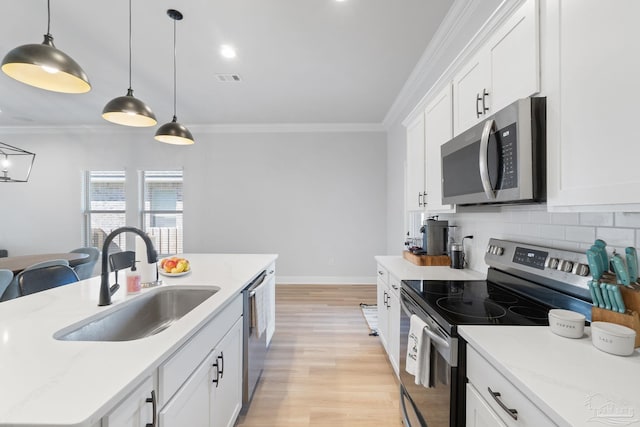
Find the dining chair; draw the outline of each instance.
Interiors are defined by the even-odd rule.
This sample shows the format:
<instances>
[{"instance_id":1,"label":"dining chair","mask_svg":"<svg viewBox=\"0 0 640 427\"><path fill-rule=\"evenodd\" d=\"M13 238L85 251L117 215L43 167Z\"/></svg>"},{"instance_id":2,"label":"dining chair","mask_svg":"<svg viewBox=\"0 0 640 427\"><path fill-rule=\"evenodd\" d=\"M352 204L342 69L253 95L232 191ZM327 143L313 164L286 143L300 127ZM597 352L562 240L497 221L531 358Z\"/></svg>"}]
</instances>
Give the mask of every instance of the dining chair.
<instances>
[{"instance_id":1,"label":"dining chair","mask_svg":"<svg viewBox=\"0 0 640 427\"><path fill-rule=\"evenodd\" d=\"M69 252L73 253L84 253L90 255L84 262L73 267L80 280L88 279L94 275L94 270L98 260L100 256L100 250L96 247L80 247Z\"/></svg>"},{"instance_id":2,"label":"dining chair","mask_svg":"<svg viewBox=\"0 0 640 427\"><path fill-rule=\"evenodd\" d=\"M124 269L129 268L133 266L135 262L135 251L122 251L109 254L109 262L111 271L115 271L115 283L118 284L118 271Z\"/></svg>"},{"instance_id":3,"label":"dining chair","mask_svg":"<svg viewBox=\"0 0 640 427\"><path fill-rule=\"evenodd\" d=\"M0 269L0 300L6 290L11 283L13 279L14 276L12 271L7 269Z\"/></svg>"},{"instance_id":4,"label":"dining chair","mask_svg":"<svg viewBox=\"0 0 640 427\"><path fill-rule=\"evenodd\" d=\"M19 289L21 296L28 295L75 282L79 280L73 268L63 265L51 265L49 266L26 270L24 270L17 275Z\"/></svg>"},{"instance_id":5,"label":"dining chair","mask_svg":"<svg viewBox=\"0 0 640 427\"><path fill-rule=\"evenodd\" d=\"M19 274L14 275L13 279L5 291L0 297L0 301L4 301L16 298L22 296L19 288L18 279ZM64 259L53 259L34 264L31 265L25 268L22 272L30 270L59 265L69 267L69 262Z\"/></svg>"}]
</instances>

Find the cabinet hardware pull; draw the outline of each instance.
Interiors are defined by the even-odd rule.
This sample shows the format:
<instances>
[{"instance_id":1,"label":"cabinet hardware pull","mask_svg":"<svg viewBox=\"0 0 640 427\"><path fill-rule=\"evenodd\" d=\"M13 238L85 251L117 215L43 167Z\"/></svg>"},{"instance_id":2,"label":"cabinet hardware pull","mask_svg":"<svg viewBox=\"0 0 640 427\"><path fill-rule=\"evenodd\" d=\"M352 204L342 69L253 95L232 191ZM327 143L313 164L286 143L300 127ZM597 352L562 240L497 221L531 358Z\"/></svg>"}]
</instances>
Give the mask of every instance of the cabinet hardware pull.
<instances>
[{"instance_id":1,"label":"cabinet hardware pull","mask_svg":"<svg viewBox=\"0 0 640 427\"><path fill-rule=\"evenodd\" d=\"M216 368L216 374L215 379L212 379L212 383L215 383L217 389L220 377L220 369L218 365L217 359L216 357L216 362L212 364L213 365L211 366Z\"/></svg>"},{"instance_id":2,"label":"cabinet hardware pull","mask_svg":"<svg viewBox=\"0 0 640 427\"><path fill-rule=\"evenodd\" d=\"M387 303L388 295L386 291L384 291L383 296L383 303L386 307L387 305Z\"/></svg>"},{"instance_id":3,"label":"cabinet hardware pull","mask_svg":"<svg viewBox=\"0 0 640 427\"><path fill-rule=\"evenodd\" d=\"M220 378L223 378L224 372L224 356L222 351L219 357L218 355L218 359L220 360L221 364L219 371L220 375Z\"/></svg>"},{"instance_id":4,"label":"cabinet hardware pull","mask_svg":"<svg viewBox=\"0 0 640 427\"><path fill-rule=\"evenodd\" d=\"M422 193L419 193L418 196L418 206L421 207L423 206L423 203L422 199L423 197Z\"/></svg>"},{"instance_id":5,"label":"cabinet hardware pull","mask_svg":"<svg viewBox=\"0 0 640 427\"><path fill-rule=\"evenodd\" d=\"M482 107L483 113L485 113L489 111L489 109L486 105L486 97L490 94L485 90L487 89L483 89L482 102Z\"/></svg>"},{"instance_id":6,"label":"cabinet hardware pull","mask_svg":"<svg viewBox=\"0 0 640 427\"><path fill-rule=\"evenodd\" d=\"M518 418L517 414L518 414L517 410L509 408L504 404L501 399L498 399L501 397L501 393L492 391L490 387L488 387L488 390L494 399L503 410L515 420L519 419Z\"/></svg>"},{"instance_id":7,"label":"cabinet hardware pull","mask_svg":"<svg viewBox=\"0 0 640 427\"><path fill-rule=\"evenodd\" d=\"M271 270L267 273L270 275L274 273L274 270Z\"/></svg>"},{"instance_id":8,"label":"cabinet hardware pull","mask_svg":"<svg viewBox=\"0 0 640 427\"><path fill-rule=\"evenodd\" d=\"M155 390L151 390L151 396L150 398L146 398L145 402L147 403L151 403L152 405L152 423L146 423L146 427L157 427L157 402L156 397Z\"/></svg>"},{"instance_id":9,"label":"cabinet hardware pull","mask_svg":"<svg viewBox=\"0 0 640 427\"><path fill-rule=\"evenodd\" d=\"M378 274L382 276L383 275L384 275L383 271L378 271Z\"/></svg>"},{"instance_id":10,"label":"cabinet hardware pull","mask_svg":"<svg viewBox=\"0 0 640 427\"><path fill-rule=\"evenodd\" d=\"M483 99L479 96L481 95L478 93L476 99L476 117L478 118L483 114L481 110L480 112L479 106L479 102Z\"/></svg>"},{"instance_id":11,"label":"cabinet hardware pull","mask_svg":"<svg viewBox=\"0 0 640 427\"><path fill-rule=\"evenodd\" d=\"M426 191L424 192L423 193L423 206L427 207L427 195Z\"/></svg>"}]
</instances>

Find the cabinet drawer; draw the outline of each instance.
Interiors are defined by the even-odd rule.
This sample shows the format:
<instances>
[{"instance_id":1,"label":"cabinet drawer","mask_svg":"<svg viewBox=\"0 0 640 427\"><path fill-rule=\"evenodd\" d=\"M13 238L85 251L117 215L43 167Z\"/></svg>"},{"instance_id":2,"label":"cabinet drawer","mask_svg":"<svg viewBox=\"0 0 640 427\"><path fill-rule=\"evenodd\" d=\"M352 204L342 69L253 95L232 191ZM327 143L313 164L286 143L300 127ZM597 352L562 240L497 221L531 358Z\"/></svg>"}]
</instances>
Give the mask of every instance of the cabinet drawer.
<instances>
[{"instance_id":1,"label":"cabinet drawer","mask_svg":"<svg viewBox=\"0 0 640 427\"><path fill-rule=\"evenodd\" d=\"M516 387L510 382L495 368L475 350L469 345L467 355L467 376L469 381L491 408L507 426L522 427L536 427L557 426ZM497 399L501 401L506 407L517 411L517 420L513 419L506 410L501 407ZM500 397L495 397L489 392L489 388L495 393L500 393Z\"/></svg>"},{"instance_id":2,"label":"cabinet drawer","mask_svg":"<svg viewBox=\"0 0 640 427\"><path fill-rule=\"evenodd\" d=\"M388 279L389 275L388 270L379 264L377 266L377 276L383 283L388 284Z\"/></svg>"},{"instance_id":3,"label":"cabinet drawer","mask_svg":"<svg viewBox=\"0 0 640 427\"><path fill-rule=\"evenodd\" d=\"M158 368L159 407L163 407L200 364L226 333L242 315L242 296L238 295L234 300L208 323L203 327L182 347L163 364Z\"/></svg>"}]
</instances>

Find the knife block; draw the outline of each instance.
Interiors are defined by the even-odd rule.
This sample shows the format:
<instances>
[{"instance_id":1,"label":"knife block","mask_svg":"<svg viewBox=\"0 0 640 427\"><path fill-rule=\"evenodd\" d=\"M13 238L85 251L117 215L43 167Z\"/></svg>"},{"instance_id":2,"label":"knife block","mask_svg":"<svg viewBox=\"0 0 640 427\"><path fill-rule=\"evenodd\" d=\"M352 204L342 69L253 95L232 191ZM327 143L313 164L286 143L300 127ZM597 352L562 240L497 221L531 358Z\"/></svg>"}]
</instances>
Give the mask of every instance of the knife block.
<instances>
[{"instance_id":1,"label":"knife block","mask_svg":"<svg viewBox=\"0 0 640 427\"><path fill-rule=\"evenodd\" d=\"M626 309L625 313L621 313L592 306L592 321L600 321L612 323L628 327L636 331L635 348L640 347L640 291L621 286L619 286Z\"/></svg>"}]
</instances>

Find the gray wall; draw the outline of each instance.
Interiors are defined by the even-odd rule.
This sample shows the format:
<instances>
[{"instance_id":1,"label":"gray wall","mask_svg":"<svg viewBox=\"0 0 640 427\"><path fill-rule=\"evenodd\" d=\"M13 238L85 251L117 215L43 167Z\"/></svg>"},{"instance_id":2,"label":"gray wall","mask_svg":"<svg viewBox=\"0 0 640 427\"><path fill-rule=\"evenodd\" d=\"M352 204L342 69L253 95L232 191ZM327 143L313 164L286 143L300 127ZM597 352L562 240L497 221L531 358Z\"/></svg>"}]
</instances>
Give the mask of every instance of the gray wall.
<instances>
[{"instance_id":1,"label":"gray wall","mask_svg":"<svg viewBox=\"0 0 640 427\"><path fill-rule=\"evenodd\" d=\"M82 244L82 170L126 169L129 176L140 170L184 168L185 192L185 252L279 253L278 270L279 282L352 283L374 283L375 265L373 256L385 252L386 196L386 148L384 132L317 132L195 133L197 144L190 147L179 147L162 144L152 140L152 131L141 129L122 129L114 127L112 131L43 129L35 133L4 133L3 141L37 153L31 180L24 184L0 184L0 246L9 249L11 255L70 250Z\"/></svg>"}]
</instances>

